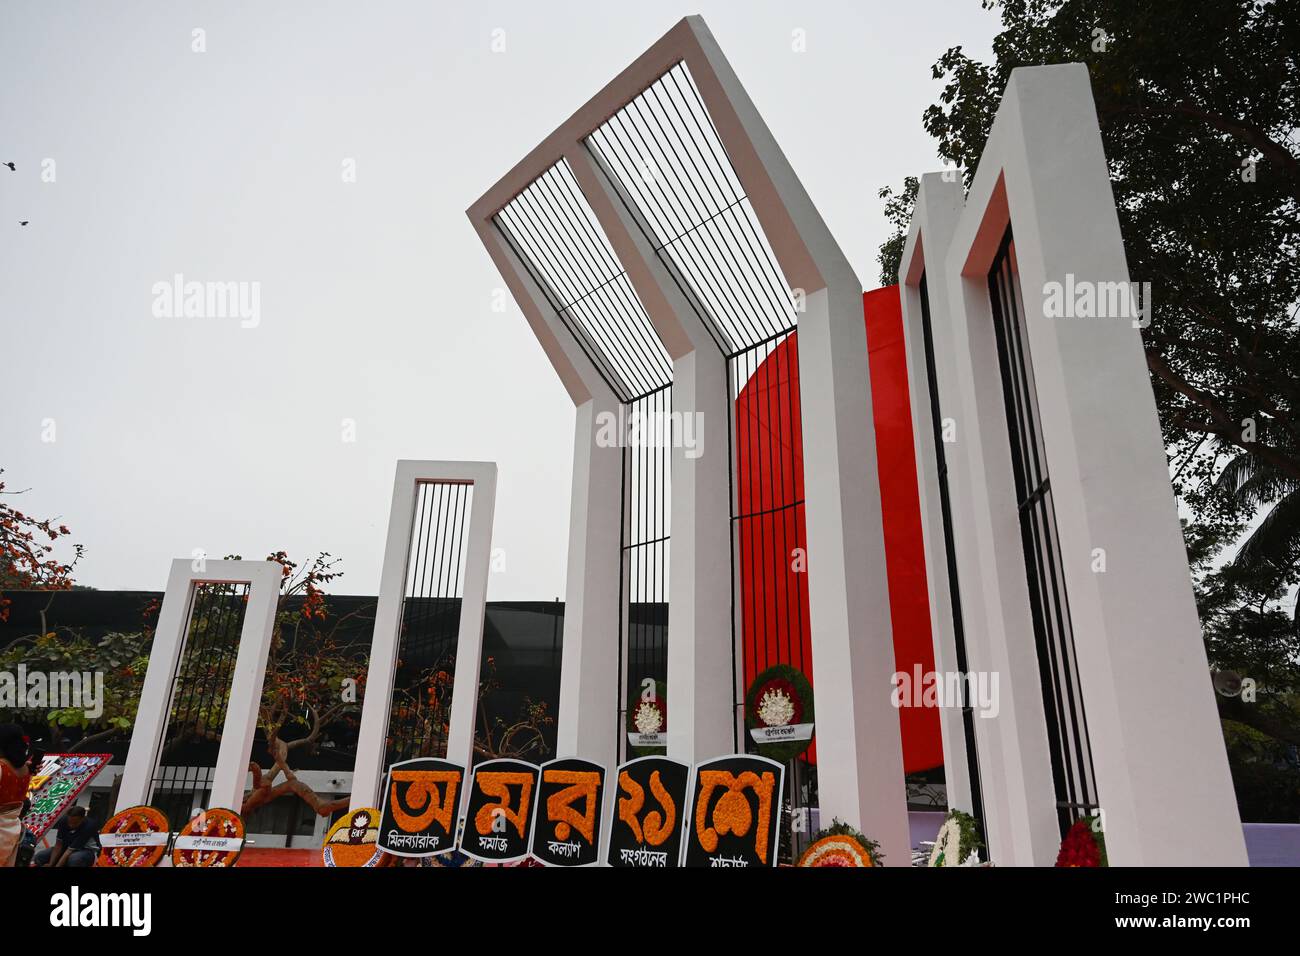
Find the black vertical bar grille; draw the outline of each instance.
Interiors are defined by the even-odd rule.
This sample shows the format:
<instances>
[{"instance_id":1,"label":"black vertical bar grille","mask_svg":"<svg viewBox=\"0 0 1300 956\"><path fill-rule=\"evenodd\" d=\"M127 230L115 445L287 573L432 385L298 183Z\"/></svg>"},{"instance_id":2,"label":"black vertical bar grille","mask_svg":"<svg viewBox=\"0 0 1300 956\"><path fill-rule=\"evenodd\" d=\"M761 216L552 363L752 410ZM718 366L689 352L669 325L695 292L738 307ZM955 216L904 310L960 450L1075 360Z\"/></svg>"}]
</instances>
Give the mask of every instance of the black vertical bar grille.
<instances>
[{"instance_id":1,"label":"black vertical bar grille","mask_svg":"<svg viewBox=\"0 0 1300 956\"><path fill-rule=\"evenodd\" d=\"M672 382L671 361L627 275L576 180L566 160L560 160L493 216L498 230L523 263L570 334L620 401L627 404Z\"/></svg>"},{"instance_id":2,"label":"black vertical bar grille","mask_svg":"<svg viewBox=\"0 0 1300 956\"><path fill-rule=\"evenodd\" d=\"M733 404L770 353L781 363L793 352L779 347L797 325L796 299L781 269L685 61L680 61L589 135L586 146L662 264L714 340L725 363ZM761 507L742 506L736 466L732 468L732 577L737 606L733 608L733 649L746 619L768 629L753 644L767 642L776 660L778 646L793 645L794 630L781 631L752 604L747 619L743 605L762 600L767 581L756 578L758 567L741 567L755 555L741 554L737 539L739 523L753 529L758 550L770 559L788 538L793 541L793 511L801 502L786 501ZM763 388L755 388L754 408L765 407L775 418L762 427L773 428L782 408L798 407L798 387L792 377L773 372ZM778 452L788 458L798 454L796 445L777 445L754 457L744 479L756 485L776 472ZM728 416L728 443L736 463L738 426L734 415ZM733 682L733 706L744 706L744 691L737 677ZM745 433L757 446L759 428ZM736 726L736 749L745 749ZM735 660L732 674L742 671L741 661ZM786 661L803 666L796 653Z\"/></svg>"},{"instance_id":3,"label":"black vertical bar grille","mask_svg":"<svg viewBox=\"0 0 1300 956\"><path fill-rule=\"evenodd\" d=\"M607 434L610 423L598 422L593 441L614 437L622 451L618 659L619 677L615 719L619 754L625 751L629 693L640 694L643 679L666 679L667 595L669 560L669 469L672 363L632 284L565 159L559 161L513 199L493 218L498 230L540 288L562 324L619 401L613 436Z\"/></svg>"},{"instance_id":4,"label":"black vertical bar grille","mask_svg":"<svg viewBox=\"0 0 1300 956\"><path fill-rule=\"evenodd\" d=\"M1008 227L988 278L1001 375L1025 565L1050 749L1059 823L1063 834L1073 822L1097 810L1095 781L1084 705L1079 686L1075 649L1050 482L1045 459L1041 425L1012 234Z\"/></svg>"},{"instance_id":5,"label":"black vertical bar grille","mask_svg":"<svg viewBox=\"0 0 1300 956\"><path fill-rule=\"evenodd\" d=\"M445 757L463 591L466 555L474 490L471 482L431 480L418 482L405 570L397 664L386 738L386 762L390 764L417 757Z\"/></svg>"},{"instance_id":6,"label":"black vertical bar grille","mask_svg":"<svg viewBox=\"0 0 1300 956\"><path fill-rule=\"evenodd\" d=\"M919 287L927 384L943 533L943 541L957 669L964 678L969 674L969 667L957 563L948 475L943 435L943 422L937 377L927 279L923 272ZM970 811L982 829L984 822L982 788L975 732L975 715L965 679L960 684L962 691L961 712L966 755L966 767L972 803Z\"/></svg>"},{"instance_id":7,"label":"black vertical bar grille","mask_svg":"<svg viewBox=\"0 0 1300 956\"><path fill-rule=\"evenodd\" d=\"M658 683L667 680L668 589L671 503L671 451L674 438L674 425L671 413L671 388L666 386L625 406L627 415L624 446L625 502L622 530L622 556L627 605L625 637L620 640L620 671L625 652L627 679L620 694L618 748L621 760L627 755L627 730L630 724L629 708L635 709L649 680L655 682L650 688L657 694Z\"/></svg>"},{"instance_id":8,"label":"black vertical bar grille","mask_svg":"<svg viewBox=\"0 0 1300 956\"><path fill-rule=\"evenodd\" d=\"M734 598L738 604L738 625L745 634L743 667L738 675L733 703L738 725L744 705L744 688L755 676L774 664L788 664L811 676L813 662L805 656L807 585L799 395L797 380L797 336L790 335L745 349L728 358L729 391L735 413L733 436L734 484L732 518L733 559L736 566Z\"/></svg>"},{"instance_id":9,"label":"black vertical bar grille","mask_svg":"<svg viewBox=\"0 0 1300 956\"><path fill-rule=\"evenodd\" d=\"M794 298L687 66L681 61L593 132L585 142L597 167L602 168L666 268L699 315L725 357L788 332L798 321Z\"/></svg>"},{"instance_id":10,"label":"black vertical bar grille","mask_svg":"<svg viewBox=\"0 0 1300 956\"><path fill-rule=\"evenodd\" d=\"M151 804L166 813L170 820L188 821L194 809L206 808L225 719L250 585L246 583L202 582L190 586L185 637L173 676L168 718L151 778Z\"/></svg>"},{"instance_id":11,"label":"black vertical bar grille","mask_svg":"<svg viewBox=\"0 0 1300 956\"><path fill-rule=\"evenodd\" d=\"M669 275L717 345L727 370L732 411L728 416L728 445L731 456L731 518L733 621L733 743L738 753L749 747L741 732L745 674L760 662L785 662L810 673L810 662L803 660L801 599L806 599L806 573L790 573L791 552L802 545L799 532L802 503L792 476L795 461L802 486L801 449L793 437L799 406L797 379L788 371L798 364L791 335L797 324L796 296L786 280L688 67L680 61L590 134L585 141L594 165L604 174ZM736 402L744 394L746 422L737 421ZM790 467L789 482L778 487L783 461ZM795 805L794 774L787 774ZM747 646L753 661L741 660Z\"/></svg>"}]
</instances>

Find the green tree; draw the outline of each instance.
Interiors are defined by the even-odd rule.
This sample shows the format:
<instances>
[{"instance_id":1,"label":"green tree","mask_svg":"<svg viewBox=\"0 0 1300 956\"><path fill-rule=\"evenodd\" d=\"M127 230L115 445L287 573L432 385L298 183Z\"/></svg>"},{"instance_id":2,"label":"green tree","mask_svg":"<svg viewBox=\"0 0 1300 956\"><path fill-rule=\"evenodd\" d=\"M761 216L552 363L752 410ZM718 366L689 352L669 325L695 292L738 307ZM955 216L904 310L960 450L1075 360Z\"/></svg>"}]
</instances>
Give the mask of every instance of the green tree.
<instances>
[{"instance_id":1,"label":"green tree","mask_svg":"<svg viewBox=\"0 0 1300 956\"><path fill-rule=\"evenodd\" d=\"M1300 374L1300 255L1300 3L1245 0L981 0L1002 18L990 63L973 59L958 45L941 54L932 75L945 83L938 102L925 110L922 121L943 160L960 168L969 186L1013 68L1079 61L1088 69L1131 278L1152 283L1154 319L1142 334L1176 492L1190 521L1184 526L1208 653L1225 678L1250 677L1260 688L1255 703L1224 692L1219 699L1239 794L1270 773L1269 793L1292 795L1263 813L1300 814L1300 777L1294 757L1300 737L1300 639L1293 605L1300 554ZM894 284L916 190L914 179L880 192L893 233L880 249L881 283Z\"/></svg>"},{"instance_id":2,"label":"green tree","mask_svg":"<svg viewBox=\"0 0 1300 956\"><path fill-rule=\"evenodd\" d=\"M14 507L8 500L29 490L9 491L3 479L4 469L0 468L0 624L8 620L11 602L2 592L21 590L56 591L73 589L73 570L83 556L84 548L79 544L72 545L72 554L65 558L58 557L56 545L71 532L54 518L41 519L35 518Z\"/></svg>"},{"instance_id":3,"label":"green tree","mask_svg":"<svg viewBox=\"0 0 1300 956\"><path fill-rule=\"evenodd\" d=\"M1177 468L1180 494L1204 518L1238 522L1245 516L1239 502L1214 490L1213 482L1228 456L1242 451L1294 480L1300 478L1300 423L1295 419L1300 380L1294 357L1300 348L1296 310L1300 300L1300 63L1300 4L1225 0L1162 0L1141 4L1110 0L983 0L1001 11L1002 30L993 42L994 63L982 63L953 46L933 66L934 77L946 81L939 103L926 108L922 125L937 140L939 156L962 169L969 184L1011 72L1015 67L1078 61L1088 66L1131 276L1154 286L1154 321L1143 333L1167 445ZM896 231L881 249L881 281L894 283L913 190L905 185L901 193L886 192L886 211Z\"/></svg>"},{"instance_id":4,"label":"green tree","mask_svg":"<svg viewBox=\"0 0 1300 956\"><path fill-rule=\"evenodd\" d=\"M341 576L338 559L322 552L301 566L279 551L266 559L282 565L282 578L258 720L268 759L249 763L253 782L241 808L245 815L280 798L297 797L323 817L347 806L349 797L328 798L316 792L295 771L303 756L314 755L357 730L371 641L372 605L337 616L331 610L326 589ZM24 708L14 715L24 725L45 727L52 752L88 752L128 737L135 719L160 604L155 599L144 608L141 630L93 638L76 629L41 624L41 632L21 636L0 651L0 671L15 672L21 663L31 672L88 672L104 674L103 712L91 718L83 708ZM217 688L229 665L230 608L243 600L232 585L208 585L216 599L196 602L177 676L181 683L205 688L174 703L160 760L166 762L194 744L219 740L226 714L226 695ZM410 756L441 755L445 748L455 657L450 654L394 689L389 729L399 748ZM493 715L492 696L500 687L494 658L488 657L480 680L475 752L485 759L504 756L541 760L549 755L545 731L553 722L546 703L526 699L512 720Z\"/></svg>"}]
</instances>

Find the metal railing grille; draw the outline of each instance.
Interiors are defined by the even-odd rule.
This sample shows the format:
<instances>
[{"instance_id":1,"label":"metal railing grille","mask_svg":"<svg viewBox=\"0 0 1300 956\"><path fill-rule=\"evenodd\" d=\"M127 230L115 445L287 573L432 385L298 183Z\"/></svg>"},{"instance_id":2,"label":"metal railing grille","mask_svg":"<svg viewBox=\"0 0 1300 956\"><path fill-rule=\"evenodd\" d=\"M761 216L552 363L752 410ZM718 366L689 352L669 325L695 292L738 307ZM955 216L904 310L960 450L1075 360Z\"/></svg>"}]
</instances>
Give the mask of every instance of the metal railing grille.
<instances>
[{"instance_id":1,"label":"metal railing grille","mask_svg":"<svg viewBox=\"0 0 1300 956\"><path fill-rule=\"evenodd\" d=\"M625 404L671 383L671 362L624 270L565 160L561 160L526 188L494 217L499 230L529 271L570 333L617 397Z\"/></svg>"},{"instance_id":2,"label":"metal railing grille","mask_svg":"<svg viewBox=\"0 0 1300 956\"><path fill-rule=\"evenodd\" d=\"M603 168L668 269L707 326L725 356L785 333L796 324L795 301L686 64L679 63L587 137L586 143L598 167Z\"/></svg>"},{"instance_id":3,"label":"metal railing grille","mask_svg":"<svg viewBox=\"0 0 1300 956\"><path fill-rule=\"evenodd\" d=\"M745 637L741 679L736 682L735 708L739 725L745 689L762 670L776 663L788 664L811 676L812 662L806 651L809 633L802 449L799 405L797 336L790 335L780 340L753 346L728 360L729 387L735 413L732 454L735 464L732 522L738 622Z\"/></svg>"},{"instance_id":4,"label":"metal railing grille","mask_svg":"<svg viewBox=\"0 0 1300 956\"><path fill-rule=\"evenodd\" d=\"M429 481L419 482L406 567L397 665L387 733L387 764L422 756L445 757L465 567L464 562L473 497L473 484L467 482Z\"/></svg>"},{"instance_id":5,"label":"metal railing grille","mask_svg":"<svg viewBox=\"0 0 1300 956\"><path fill-rule=\"evenodd\" d=\"M671 387L665 387L625 407L629 426L624 452L624 509L622 531L623 578L627 596L627 613L621 620L625 629L620 645L620 656L626 655L626 679L619 702L618 727L619 754L626 755L629 702L639 700L644 679L662 682L667 680L668 594L670 559L671 472L670 461L673 436L671 413Z\"/></svg>"},{"instance_id":6,"label":"metal railing grille","mask_svg":"<svg viewBox=\"0 0 1300 956\"><path fill-rule=\"evenodd\" d=\"M1074 643L1049 475L1047 471L1032 363L1026 339L1025 319L1012 234L1009 227L988 277L997 344L1025 564L1061 830L1063 834L1074 821L1097 810L1095 782L1084 705L1079 688Z\"/></svg>"},{"instance_id":7,"label":"metal railing grille","mask_svg":"<svg viewBox=\"0 0 1300 956\"><path fill-rule=\"evenodd\" d=\"M152 777L150 802L174 821L187 821L195 809L206 808L221 739L250 586L246 583L205 583L196 583L190 588L185 641L173 677L168 719Z\"/></svg>"}]
</instances>

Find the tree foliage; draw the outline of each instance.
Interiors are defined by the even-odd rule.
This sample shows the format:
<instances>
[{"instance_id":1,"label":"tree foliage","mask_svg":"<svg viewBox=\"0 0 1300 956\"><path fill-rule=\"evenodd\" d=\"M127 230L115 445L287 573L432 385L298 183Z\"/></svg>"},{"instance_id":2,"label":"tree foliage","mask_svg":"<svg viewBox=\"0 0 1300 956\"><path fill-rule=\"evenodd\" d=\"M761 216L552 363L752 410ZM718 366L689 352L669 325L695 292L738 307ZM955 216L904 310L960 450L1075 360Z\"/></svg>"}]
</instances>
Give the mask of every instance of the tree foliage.
<instances>
[{"instance_id":1,"label":"tree foliage","mask_svg":"<svg viewBox=\"0 0 1300 956\"><path fill-rule=\"evenodd\" d=\"M9 491L3 479L4 469L0 469L0 624L8 620L11 601L3 596L5 590L26 590L49 591L66 590L73 587L72 575L85 550L81 544L73 544L71 556L60 559L57 555L59 540L70 536L69 529L52 518L37 519L16 508L6 500L27 491Z\"/></svg>"},{"instance_id":2,"label":"tree foliage","mask_svg":"<svg viewBox=\"0 0 1300 956\"><path fill-rule=\"evenodd\" d=\"M358 728L371 640L372 605L335 616L326 589L341 576L338 559L322 552L301 566L281 551L266 558L281 565L282 576L258 721L267 759L250 763L252 785L241 808L245 815L280 798L297 797L323 817L347 806L349 797L327 798L316 792L296 771L303 757L346 745ZM135 720L160 605L156 598L143 607L140 631L93 638L74 628L45 625L46 605L39 633L24 635L0 651L0 671L56 672L104 674L103 712L91 718L84 708L24 707L15 715L24 725L45 727L50 751L87 752L129 736ZM194 745L219 741L226 715L227 696L218 685L228 679L242 595L234 585L205 585L209 598L195 601L177 674L178 685L202 688L197 694L181 694L173 701L161 760L176 759ZM408 756L440 756L445 750L455 656L449 655L403 680L393 693L389 740ZM545 731L553 722L546 703L525 698L520 713L509 719L493 714L492 696L500 687L494 658L488 657L480 680L475 749L480 756L543 760L550 754Z\"/></svg>"},{"instance_id":3,"label":"tree foliage","mask_svg":"<svg viewBox=\"0 0 1300 956\"><path fill-rule=\"evenodd\" d=\"M1300 343L1296 311L1300 301L1300 68L1300 5L1242 0L1180 0L1133 4L1114 0L985 0L985 6L1000 8L1003 28L993 43L994 63L973 60L958 46L947 50L933 66L934 77L946 81L939 103L926 108L923 125L937 141L939 156L963 169L969 184L1013 68L1081 61L1089 70L1131 277L1153 283L1154 321L1143 333L1167 446L1176 465L1179 493L1204 517L1233 521L1244 516L1238 502L1214 492L1213 481L1227 457L1239 451L1261 460L1280 474L1300 479L1300 378L1295 359ZM907 186L898 197L888 193L886 211L897 230L882 250L882 281L896 281Z\"/></svg>"},{"instance_id":4,"label":"tree foliage","mask_svg":"<svg viewBox=\"0 0 1300 956\"><path fill-rule=\"evenodd\" d=\"M1239 796L1246 780L1279 773L1269 792L1291 793L1288 814L1300 812L1296 746L1300 739L1300 637L1294 611L1300 547L1300 254L1300 3L1245 0L981 0L1001 15L991 62L980 62L957 45L941 54L932 73L945 87L921 119L943 160L962 169L968 186L1014 68L1080 61L1088 70L1131 279L1152 283L1153 319L1142 335L1176 493L1179 497L1208 654L1214 668L1255 679L1261 690L1257 702L1220 696ZM908 179L900 192L880 191L893 232L880 249L881 282L895 283L916 187Z\"/></svg>"}]
</instances>

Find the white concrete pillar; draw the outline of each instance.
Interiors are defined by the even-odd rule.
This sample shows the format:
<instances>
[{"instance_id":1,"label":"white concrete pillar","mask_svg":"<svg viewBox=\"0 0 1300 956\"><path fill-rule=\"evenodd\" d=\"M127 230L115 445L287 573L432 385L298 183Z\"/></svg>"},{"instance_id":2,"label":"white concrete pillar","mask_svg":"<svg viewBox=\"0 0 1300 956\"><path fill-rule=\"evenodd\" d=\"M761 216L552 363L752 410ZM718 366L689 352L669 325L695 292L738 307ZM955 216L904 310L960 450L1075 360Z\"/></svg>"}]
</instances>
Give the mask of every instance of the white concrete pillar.
<instances>
[{"instance_id":1,"label":"white concrete pillar","mask_svg":"<svg viewBox=\"0 0 1300 956\"><path fill-rule=\"evenodd\" d=\"M623 733L617 705L620 676L618 664L620 621L624 619L619 600L622 565L620 519L623 490L622 448L598 446L597 437L604 414L618 418L621 404L557 314L536 279L492 223L490 215L471 209L471 221L575 404L574 456L559 710L557 716L557 757L578 756L615 767L618 734Z\"/></svg>"},{"instance_id":2,"label":"white concrete pillar","mask_svg":"<svg viewBox=\"0 0 1300 956\"><path fill-rule=\"evenodd\" d=\"M953 407L950 376L941 375L940 362L951 364L947 327L946 291L941 265L964 201L964 192L954 176L949 183L940 175L922 176L907 241L901 261L899 283L920 508L935 669L941 674L959 672L953 606L960 615L960 596L953 591L958 582L950 579L947 556L948 536L943 522L938 455L935 448L935 430ZM958 707L943 707L940 716L947 807L972 812L972 791L963 717ZM920 283L923 274L927 274L927 306L930 322L939 422L934 415L926 354ZM942 453L951 474L950 451L946 447ZM945 381L949 383L949 401L943 401ZM941 331L945 334L941 351L939 337Z\"/></svg>"},{"instance_id":3,"label":"white concrete pillar","mask_svg":"<svg viewBox=\"0 0 1300 956\"><path fill-rule=\"evenodd\" d=\"M1112 865L1245 865L1246 857L1140 333L1130 314L1060 319L1045 310L1047 283L1128 283L1127 269L1086 67L1073 64L1014 70L945 260L968 468L961 529L974 543L962 559L979 581L962 595L980 595L993 666L1002 670L1002 764L1013 831L1010 863L1052 864L1059 841L1034 643L987 277L1008 222L1014 234L1027 335L1074 640L1079 691L1086 717L1098 796Z\"/></svg>"},{"instance_id":4,"label":"white concrete pillar","mask_svg":"<svg viewBox=\"0 0 1300 956\"><path fill-rule=\"evenodd\" d=\"M399 460L396 467L357 748L350 805L352 809L379 806L386 765L388 731L401 634L417 500L423 482L465 483L473 486L465 540L464 567L446 758L468 770L472 762L479 682L487 583L489 575L497 474L496 463L480 462Z\"/></svg>"},{"instance_id":5,"label":"white concrete pillar","mask_svg":"<svg viewBox=\"0 0 1300 956\"><path fill-rule=\"evenodd\" d=\"M602 414L619 416L619 403L611 397L602 401L594 398L579 405L576 411L573 469L559 712L557 722L557 757L581 757L611 768L617 764L618 736L622 732L618 712L618 659L621 607L619 598L622 561L619 520L622 495L622 448L600 446L596 441Z\"/></svg>"},{"instance_id":6,"label":"white concrete pillar","mask_svg":"<svg viewBox=\"0 0 1300 956\"><path fill-rule=\"evenodd\" d=\"M810 617L817 710L819 816L828 823L834 818L851 823L879 842L890 865L911 865L899 714L891 703L891 676L896 671L890 615L861 287L842 280L809 295L799 323L799 375L804 454Z\"/></svg>"},{"instance_id":7,"label":"white concrete pillar","mask_svg":"<svg viewBox=\"0 0 1300 956\"><path fill-rule=\"evenodd\" d=\"M1044 310L1047 282L1058 282L1127 283L1129 277L1086 67L1074 64L1013 71L1004 107L1016 118L1005 159L1007 189L1042 420L1097 786L1114 865L1169 866L1246 865L1246 854L1160 429L1138 324L1128 315L1096 319L1048 318ZM1093 570L1101 554L1106 570Z\"/></svg>"},{"instance_id":8,"label":"white concrete pillar","mask_svg":"<svg viewBox=\"0 0 1300 956\"><path fill-rule=\"evenodd\" d=\"M684 20L697 46L684 58L789 286L804 293L805 311L798 318L801 415L803 434L810 616L817 711L818 784L821 820L837 817L879 841L890 865L910 865L910 843L898 713L890 704L894 663L862 295L862 285L708 28L698 16Z\"/></svg>"},{"instance_id":9,"label":"white concrete pillar","mask_svg":"<svg viewBox=\"0 0 1300 956\"><path fill-rule=\"evenodd\" d=\"M999 702L995 716L977 714L973 720L981 780L983 825L988 857L997 862L1032 862L1032 853L1015 854L1017 828L1028 830L1023 779L1008 779L1006 752L1019 746L1013 731L1019 698L994 659L985 603L987 595L972 530L971 451L978 436L978 421L963 400L957 377L958 344L950 304L945 260L966 196L956 175L929 174L922 176L899 276L907 351L936 668L943 672L957 669L952 602L960 600L969 672L998 675ZM926 277L936 381L941 418L952 420L951 440L944 443L959 588L949 581L922 327L920 283L923 272ZM944 708L941 722L949 806L971 812L972 806L963 718L957 708ZM1030 846L1028 831L1020 834L1020 845Z\"/></svg>"},{"instance_id":10,"label":"white concrete pillar","mask_svg":"<svg viewBox=\"0 0 1300 956\"><path fill-rule=\"evenodd\" d=\"M173 559L151 649L116 805L117 810L150 803L152 785L170 718L175 679L189 632L193 589L196 584L220 583L249 584L249 588L209 802L209 806L241 810L253 739L256 729L282 574L279 563L260 561L204 561L197 566L193 559Z\"/></svg>"}]
</instances>

